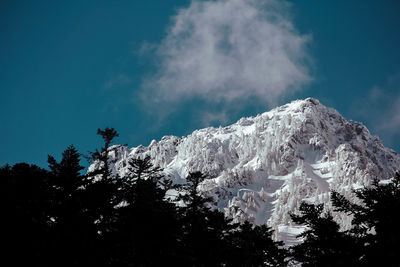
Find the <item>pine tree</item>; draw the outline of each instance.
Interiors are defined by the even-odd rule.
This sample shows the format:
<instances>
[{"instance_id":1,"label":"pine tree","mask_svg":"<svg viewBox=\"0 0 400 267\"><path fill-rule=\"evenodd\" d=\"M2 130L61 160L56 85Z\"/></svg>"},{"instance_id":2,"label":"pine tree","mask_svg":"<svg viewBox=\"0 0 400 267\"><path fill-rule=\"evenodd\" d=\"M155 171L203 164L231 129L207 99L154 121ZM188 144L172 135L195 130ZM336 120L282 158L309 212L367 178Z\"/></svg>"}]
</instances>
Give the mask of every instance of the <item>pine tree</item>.
<instances>
[{"instance_id":1,"label":"pine tree","mask_svg":"<svg viewBox=\"0 0 400 267\"><path fill-rule=\"evenodd\" d=\"M87 158L93 162L98 162L99 164L97 168L89 174L89 177L93 177L99 174L101 175L102 180L106 180L112 178L110 169L109 164L109 158L110 146L115 138L119 136L118 132L113 128L108 128L108 127L103 130L98 129L97 134L101 136L104 142L104 145L99 152L97 148L94 152L89 152L91 157Z\"/></svg>"},{"instance_id":2,"label":"pine tree","mask_svg":"<svg viewBox=\"0 0 400 267\"><path fill-rule=\"evenodd\" d=\"M116 150L118 147L111 148L111 145L118 134L114 128L105 128L104 130L98 129L97 133L102 137L104 144L100 150L96 149L95 152L91 152L90 160L95 167L92 171L88 172L86 176L88 182L86 186L84 195L85 215L90 217L93 224L95 226L97 235L96 246L98 256L93 264L97 264L108 265L112 264L112 254L111 250L113 245L115 233L119 229L115 229L115 225L118 220L118 214L116 208L122 201L122 197L120 189L122 186L121 181L117 175L113 175L110 166L110 162L109 155L112 150Z\"/></svg>"},{"instance_id":3,"label":"pine tree","mask_svg":"<svg viewBox=\"0 0 400 267\"><path fill-rule=\"evenodd\" d=\"M102 222L106 222L109 218L103 213L112 213L115 205L119 204L120 200L117 191L120 186L120 182L117 176L111 174L109 154L111 151L110 146L112 143L114 138L118 136L118 133L112 128L107 128L104 130L98 129L98 134L103 138L104 144L100 151L96 148L95 152L90 152L92 164L96 167L91 171L87 173L87 178L92 181L86 187L87 192L92 194L89 199L86 200L93 210L97 209L98 213L96 220L100 226ZM103 232L100 228L99 232Z\"/></svg>"},{"instance_id":4,"label":"pine tree","mask_svg":"<svg viewBox=\"0 0 400 267\"><path fill-rule=\"evenodd\" d=\"M162 170L161 168L157 166L153 166L150 156L147 156L142 159L140 158L133 158L128 161L129 168L130 174L127 176L132 180L130 181L145 179L143 180L150 179L154 181L157 182L164 176L161 174Z\"/></svg>"},{"instance_id":5,"label":"pine tree","mask_svg":"<svg viewBox=\"0 0 400 267\"><path fill-rule=\"evenodd\" d=\"M133 266L148 266L177 265L179 261L179 254L181 253L178 240L180 228L178 224L176 209L175 205L166 199L166 195L167 189L160 186L159 181L169 180L162 175L162 169L152 165L149 156L143 159L132 159L128 162L131 173L126 177L121 177L124 184L122 192L124 196L123 205L117 209L118 215L118 220L116 226L117 231L114 253L115 251L115 264L128 263Z\"/></svg>"},{"instance_id":6,"label":"pine tree","mask_svg":"<svg viewBox=\"0 0 400 267\"><path fill-rule=\"evenodd\" d=\"M353 227L351 231L360 241L362 245L362 255L361 260L365 266L400 266L399 254L400 250L400 232L398 216L398 211L400 211L400 173L397 173L390 183L381 183L376 178L373 182L372 186L354 191L355 195L363 202L361 205L353 203L337 192L332 192L332 201L335 211L343 212L353 216L352 223Z\"/></svg>"},{"instance_id":7,"label":"pine tree","mask_svg":"<svg viewBox=\"0 0 400 267\"><path fill-rule=\"evenodd\" d=\"M307 230L302 233L298 237L304 238L303 242L291 248L292 257L295 261L299 262L304 266L358 266L360 256L359 247L356 239L345 232L340 232L340 226L333 219L332 215L328 212L323 215L323 204L316 205L302 202L299 209L301 213L300 215L290 214L292 221L298 224L303 224L307 226Z\"/></svg>"},{"instance_id":8,"label":"pine tree","mask_svg":"<svg viewBox=\"0 0 400 267\"><path fill-rule=\"evenodd\" d=\"M57 260L57 265L79 266L91 264L96 258L96 247L97 237L96 228L91 218L86 211L86 207L84 201L86 192L85 188L88 184L85 176L80 173L85 168L80 165L80 155L72 144L63 152L61 161L57 162L52 156L48 156L49 167L52 175L51 182L52 186L55 190L54 201L54 205L52 209L52 215L54 222L51 232L53 239L54 255Z\"/></svg>"},{"instance_id":9,"label":"pine tree","mask_svg":"<svg viewBox=\"0 0 400 267\"><path fill-rule=\"evenodd\" d=\"M238 229L231 234L229 238L229 257L227 257L227 266L286 266L287 251L283 247L283 242L279 241L274 241L272 237L273 230L266 225L255 226L247 221L240 225Z\"/></svg>"},{"instance_id":10,"label":"pine tree","mask_svg":"<svg viewBox=\"0 0 400 267\"><path fill-rule=\"evenodd\" d=\"M207 178L200 172L192 172L186 177L187 183L180 187L181 194L177 198L185 204L180 209L181 222L183 233L182 239L184 248L184 252L186 256L186 265L195 266L222 266L226 260L228 254L227 237L235 226L230 224L230 220L226 219L222 213L216 210L212 210L210 206L211 197L203 196L199 190L199 185Z\"/></svg>"},{"instance_id":11,"label":"pine tree","mask_svg":"<svg viewBox=\"0 0 400 267\"><path fill-rule=\"evenodd\" d=\"M55 158L49 155L48 160L50 171L51 169L52 178L51 182L58 194L58 196L55 196L62 199L59 201L64 201L69 198L78 191L80 187L84 187L86 183L83 176L80 172L85 168L80 165L80 155L76 149L72 144L62 154L62 160L58 163Z\"/></svg>"}]
</instances>

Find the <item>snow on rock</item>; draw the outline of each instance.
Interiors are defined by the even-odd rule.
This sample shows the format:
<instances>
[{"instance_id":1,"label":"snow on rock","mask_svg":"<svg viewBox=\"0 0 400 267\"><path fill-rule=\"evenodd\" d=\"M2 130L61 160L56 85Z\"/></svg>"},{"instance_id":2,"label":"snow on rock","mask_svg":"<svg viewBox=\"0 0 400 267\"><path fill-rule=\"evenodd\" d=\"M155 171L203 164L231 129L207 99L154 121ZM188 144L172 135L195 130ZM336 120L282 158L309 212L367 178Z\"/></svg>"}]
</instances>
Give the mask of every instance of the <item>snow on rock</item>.
<instances>
[{"instance_id":1,"label":"snow on rock","mask_svg":"<svg viewBox=\"0 0 400 267\"><path fill-rule=\"evenodd\" d=\"M354 200L352 189L370 185L373 178L390 179L400 165L400 156L392 150L384 147L378 138L371 135L366 127L360 123L346 120L335 110L324 106L316 99L308 98L304 100L297 100L254 117L242 118L236 123L226 127L200 129L185 137L165 136L158 142L153 140L148 147L141 146L129 149L121 146L113 150L112 160L114 172L123 175L128 172L127 163L130 158L150 156L154 164L159 166L177 183L184 183L189 172L201 171L210 177L200 185L201 191L214 197L215 206L237 222L249 220L255 224L267 224L276 230L276 237L284 240L288 243L294 243L294 237L302 228L293 224L290 219L289 212L296 212L302 200L317 203L324 203L327 209L331 207L329 203L329 190L335 190ZM334 214L336 219L344 229L349 227L350 219L342 214Z\"/></svg>"}]
</instances>

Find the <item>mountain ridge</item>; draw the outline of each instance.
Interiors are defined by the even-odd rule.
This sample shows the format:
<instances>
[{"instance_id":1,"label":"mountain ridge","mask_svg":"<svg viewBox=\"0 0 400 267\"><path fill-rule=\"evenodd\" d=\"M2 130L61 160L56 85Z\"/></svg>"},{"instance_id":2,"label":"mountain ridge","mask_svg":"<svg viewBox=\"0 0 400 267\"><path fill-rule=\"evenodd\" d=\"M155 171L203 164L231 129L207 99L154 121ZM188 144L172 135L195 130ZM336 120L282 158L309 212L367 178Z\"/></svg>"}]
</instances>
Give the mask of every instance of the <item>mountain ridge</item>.
<instances>
[{"instance_id":1,"label":"mountain ridge","mask_svg":"<svg viewBox=\"0 0 400 267\"><path fill-rule=\"evenodd\" d=\"M329 192L334 190L357 202L351 190L370 185L373 178L390 179L400 165L400 155L394 151L383 146L378 137L372 135L362 123L344 119L336 110L326 107L313 97L302 100L297 100L253 117L242 118L232 125L216 128L212 127L196 130L185 137L165 136L158 142L154 140L149 145L131 148L116 146L110 153L113 172L123 175L128 172L127 163L130 158L150 156L154 165L160 166L175 183L184 183L189 172L200 171L211 177L200 185L201 192L213 197L215 206L237 222L248 220L255 224L267 224L276 230L276 238L284 240L288 244L296 242L295 236L304 228L295 225L291 222L289 212L296 212L301 201L325 204L326 209L330 209ZM350 220L346 215L334 213L334 217L344 229L350 228ZM97 168L95 163L89 168Z\"/></svg>"}]
</instances>

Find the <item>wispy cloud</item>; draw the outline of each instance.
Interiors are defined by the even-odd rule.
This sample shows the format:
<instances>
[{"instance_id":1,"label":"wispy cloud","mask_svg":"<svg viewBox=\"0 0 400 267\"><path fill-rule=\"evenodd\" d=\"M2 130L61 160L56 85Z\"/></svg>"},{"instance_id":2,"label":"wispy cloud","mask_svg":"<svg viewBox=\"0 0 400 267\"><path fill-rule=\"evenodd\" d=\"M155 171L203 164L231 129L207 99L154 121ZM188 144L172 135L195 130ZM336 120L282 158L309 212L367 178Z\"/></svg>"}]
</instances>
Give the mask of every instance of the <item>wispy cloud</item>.
<instances>
[{"instance_id":1,"label":"wispy cloud","mask_svg":"<svg viewBox=\"0 0 400 267\"><path fill-rule=\"evenodd\" d=\"M229 0L201 1L193 0L189 7L179 10L172 20L172 24L162 42L154 48L146 44L146 51L155 51L157 66L157 71L143 82L144 95L150 96L153 101L171 103L193 98L197 98L212 103L225 103L244 102L256 99L264 103L275 104L278 99L301 88L311 80L307 66L308 57L306 46L310 40L310 36L299 34L294 27L288 15L288 4L282 1L266 0ZM214 120L212 116L208 116L210 122ZM219 115L214 118L226 119Z\"/></svg>"},{"instance_id":2,"label":"wispy cloud","mask_svg":"<svg viewBox=\"0 0 400 267\"><path fill-rule=\"evenodd\" d=\"M122 73L110 79L103 84L103 88L106 89L110 89L116 87L127 85L131 83L132 81L126 74Z\"/></svg>"},{"instance_id":3,"label":"wispy cloud","mask_svg":"<svg viewBox=\"0 0 400 267\"><path fill-rule=\"evenodd\" d=\"M366 96L360 98L354 105L353 109L357 116L367 123L372 129L376 133L384 140L387 145L392 145L395 137L400 136L400 71L396 74L389 77L386 83L380 86L375 86L371 88Z\"/></svg>"},{"instance_id":4,"label":"wispy cloud","mask_svg":"<svg viewBox=\"0 0 400 267\"><path fill-rule=\"evenodd\" d=\"M215 123L224 124L228 123L229 119L229 117L226 110L222 110L222 111L215 112L205 111L201 112L198 116L202 124L202 126L209 126Z\"/></svg>"},{"instance_id":5,"label":"wispy cloud","mask_svg":"<svg viewBox=\"0 0 400 267\"><path fill-rule=\"evenodd\" d=\"M391 101L385 103L388 105L388 109L384 111L384 115L381 119L380 117L380 122L378 125L378 129L386 131L387 133L391 135L400 134L400 95L396 95L398 96L392 97Z\"/></svg>"}]
</instances>

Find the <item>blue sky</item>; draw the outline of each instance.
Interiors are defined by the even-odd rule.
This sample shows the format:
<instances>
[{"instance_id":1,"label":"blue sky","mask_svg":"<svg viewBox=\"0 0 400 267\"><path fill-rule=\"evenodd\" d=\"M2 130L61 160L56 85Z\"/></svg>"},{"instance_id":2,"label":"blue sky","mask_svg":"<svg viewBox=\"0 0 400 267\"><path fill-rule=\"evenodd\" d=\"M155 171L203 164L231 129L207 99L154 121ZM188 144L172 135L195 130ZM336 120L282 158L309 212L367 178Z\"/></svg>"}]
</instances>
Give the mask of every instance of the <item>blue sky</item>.
<instances>
[{"instance_id":1,"label":"blue sky","mask_svg":"<svg viewBox=\"0 0 400 267\"><path fill-rule=\"evenodd\" d=\"M152 139L158 140L164 135L184 136L196 129L211 126L228 125L243 116L255 115L295 99L314 97L326 105L335 108L346 118L362 122L388 146L400 153L400 2L395 0L373 1L267 1L259 0L174 1L1 1L0 7L0 166L6 163L27 162L46 167L47 154L58 156L68 145L73 144L83 153L101 144L95 130L108 126L116 128L120 134L118 142L131 146L148 145Z\"/></svg>"}]
</instances>

